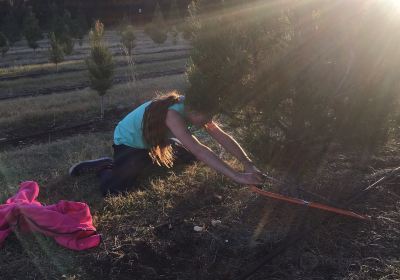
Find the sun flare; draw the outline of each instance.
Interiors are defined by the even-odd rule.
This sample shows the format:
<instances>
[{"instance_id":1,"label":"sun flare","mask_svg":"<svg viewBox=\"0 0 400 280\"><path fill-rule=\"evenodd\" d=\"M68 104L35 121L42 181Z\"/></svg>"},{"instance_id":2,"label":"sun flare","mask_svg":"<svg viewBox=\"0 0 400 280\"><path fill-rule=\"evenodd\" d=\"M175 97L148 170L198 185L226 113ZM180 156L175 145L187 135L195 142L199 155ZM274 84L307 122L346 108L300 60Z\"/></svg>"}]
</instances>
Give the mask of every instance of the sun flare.
<instances>
[{"instance_id":1,"label":"sun flare","mask_svg":"<svg viewBox=\"0 0 400 280\"><path fill-rule=\"evenodd\" d=\"M385 1L389 7L389 8L393 9L397 11L400 11L400 0L385 0Z\"/></svg>"}]
</instances>

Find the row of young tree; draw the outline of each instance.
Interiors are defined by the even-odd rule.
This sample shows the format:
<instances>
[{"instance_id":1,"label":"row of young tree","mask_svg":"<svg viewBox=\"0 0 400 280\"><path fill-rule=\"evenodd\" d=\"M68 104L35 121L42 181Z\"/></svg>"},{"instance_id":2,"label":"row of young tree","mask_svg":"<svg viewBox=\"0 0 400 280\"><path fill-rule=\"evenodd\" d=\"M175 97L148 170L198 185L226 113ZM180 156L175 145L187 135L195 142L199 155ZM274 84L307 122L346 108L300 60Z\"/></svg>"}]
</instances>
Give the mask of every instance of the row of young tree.
<instances>
[{"instance_id":1,"label":"row of young tree","mask_svg":"<svg viewBox=\"0 0 400 280\"><path fill-rule=\"evenodd\" d=\"M187 99L200 107L229 115L233 125L240 127L248 146L264 163L288 168L294 173L300 173L322 160L326 152L334 146L354 152L359 151L364 155L369 155L383 144L399 123L399 92L398 73L400 68L399 37L400 23L397 19L395 9L391 9L388 3L364 1L329 0L307 1L288 0L274 1L273 5L268 1L246 0L214 1L200 0L191 5L191 27L193 38L193 48L188 74L190 85L187 94Z\"/></svg>"},{"instance_id":2,"label":"row of young tree","mask_svg":"<svg viewBox=\"0 0 400 280\"><path fill-rule=\"evenodd\" d=\"M89 71L89 76L91 84L91 88L97 91L101 98L101 120L104 116L104 96L108 90L112 85L114 70L114 64L112 54L103 41L104 31L104 26L100 21L96 21L89 33L90 51L90 55L85 61ZM82 40L87 30L87 23L82 14L75 18L72 18L69 12L65 10L62 16L55 17L53 22L51 31L48 33L49 45L49 60L56 65L56 70L58 73L58 64L64 61L64 56L72 53L74 45L74 40L78 39L81 45ZM177 30L176 26L178 21L169 21L167 25L161 13L158 4L152 21L148 26L152 28L146 28L146 32L154 42L160 44L164 43L167 37L167 32L171 32L171 26L174 26L174 37L175 44L177 39ZM24 21L23 34L29 46L35 51L38 46L37 40L43 39L43 34L33 11L30 9ZM120 25L119 32L121 43L131 61L132 59L132 51L135 47L135 29L127 20L123 20ZM0 49L3 55L9 50L9 43L7 38L0 32ZM14 40L21 39L17 36L13 36Z\"/></svg>"},{"instance_id":3,"label":"row of young tree","mask_svg":"<svg viewBox=\"0 0 400 280\"><path fill-rule=\"evenodd\" d=\"M104 25L100 21L96 21L89 34L90 47L90 54L86 61L89 72L89 76L92 89L96 90L101 98L101 119L104 119L104 97L109 89L112 85L114 72L114 64L112 54L103 41L104 31ZM158 7L150 24L146 26L145 31L155 43L160 44L164 43L167 38L167 33L174 29L178 33L176 26L181 23L179 20L166 22L163 18ZM127 21L123 19L118 30L122 46L128 58L128 62L133 72L134 72L134 62L132 56L132 52L136 45L135 42L136 38L135 33L135 28ZM173 35L174 44L176 43L177 35ZM134 77L136 73L132 73Z\"/></svg>"}]
</instances>

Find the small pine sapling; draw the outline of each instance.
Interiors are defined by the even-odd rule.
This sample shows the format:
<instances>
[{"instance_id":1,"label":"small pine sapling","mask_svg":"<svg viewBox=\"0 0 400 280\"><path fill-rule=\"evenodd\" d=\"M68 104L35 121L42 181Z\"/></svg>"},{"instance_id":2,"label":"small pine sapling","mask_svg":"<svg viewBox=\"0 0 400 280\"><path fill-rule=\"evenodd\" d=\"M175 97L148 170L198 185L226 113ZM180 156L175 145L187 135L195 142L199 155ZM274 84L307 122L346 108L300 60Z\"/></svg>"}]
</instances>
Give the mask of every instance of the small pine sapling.
<instances>
[{"instance_id":1,"label":"small pine sapling","mask_svg":"<svg viewBox=\"0 0 400 280\"><path fill-rule=\"evenodd\" d=\"M112 85L114 73L114 64L112 55L108 48L105 45L103 41L104 29L104 25L98 20L95 24L94 28L90 31L89 35L90 45L91 43L90 56L86 59L86 63L89 72L90 86L92 89L96 90L100 97L101 105L101 114L100 118L104 120L104 96Z\"/></svg>"},{"instance_id":2,"label":"small pine sapling","mask_svg":"<svg viewBox=\"0 0 400 280\"><path fill-rule=\"evenodd\" d=\"M163 44L167 39L167 31L166 24L163 18L159 4L157 3L154 13L152 22L146 25L144 31L153 41L154 42L158 44Z\"/></svg>"},{"instance_id":3,"label":"small pine sapling","mask_svg":"<svg viewBox=\"0 0 400 280\"><path fill-rule=\"evenodd\" d=\"M64 60L64 51L62 46L55 36L54 32L51 32L49 36L50 44L49 53L49 57L51 62L55 63L56 67L56 71L58 72L58 64Z\"/></svg>"},{"instance_id":4,"label":"small pine sapling","mask_svg":"<svg viewBox=\"0 0 400 280\"><path fill-rule=\"evenodd\" d=\"M0 32L0 51L2 55L2 57L5 57L5 55L8 51L9 49L9 45L8 41L6 37L3 33Z\"/></svg>"},{"instance_id":5,"label":"small pine sapling","mask_svg":"<svg viewBox=\"0 0 400 280\"><path fill-rule=\"evenodd\" d=\"M127 51L129 56L133 55L132 54L132 51L135 47L135 40L134 29L132 25L128 25L121 33L121 42L124 47Z\"/></svg>"}]
</instances>

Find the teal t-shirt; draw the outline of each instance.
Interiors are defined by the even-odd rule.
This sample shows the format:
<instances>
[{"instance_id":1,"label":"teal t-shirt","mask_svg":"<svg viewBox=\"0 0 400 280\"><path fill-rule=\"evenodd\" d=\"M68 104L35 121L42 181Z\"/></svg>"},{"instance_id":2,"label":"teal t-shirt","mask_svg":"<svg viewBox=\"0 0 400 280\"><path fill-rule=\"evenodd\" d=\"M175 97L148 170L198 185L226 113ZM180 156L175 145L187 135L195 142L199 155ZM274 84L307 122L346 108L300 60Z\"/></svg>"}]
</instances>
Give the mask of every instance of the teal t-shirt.
<instances>
[{"instance_id":1,"label":"teal t-shirt","mask_svg":"<svg viewBox=\"0 0 400 280\"><path fill-rule=\"evenodd\" d=\"M120 121L114 131L114 144L119 145L123 144L134 148L147 149L149 148L143 137L143 129L142 122L145 111L147 107L152 101L147 101L149 102L144 103L128 114L125 118ZM181 96L179 102L168 108L176 111L181 114L181 116L185 117L184 110L184 96Z\"/></svg>"}]
</instances>

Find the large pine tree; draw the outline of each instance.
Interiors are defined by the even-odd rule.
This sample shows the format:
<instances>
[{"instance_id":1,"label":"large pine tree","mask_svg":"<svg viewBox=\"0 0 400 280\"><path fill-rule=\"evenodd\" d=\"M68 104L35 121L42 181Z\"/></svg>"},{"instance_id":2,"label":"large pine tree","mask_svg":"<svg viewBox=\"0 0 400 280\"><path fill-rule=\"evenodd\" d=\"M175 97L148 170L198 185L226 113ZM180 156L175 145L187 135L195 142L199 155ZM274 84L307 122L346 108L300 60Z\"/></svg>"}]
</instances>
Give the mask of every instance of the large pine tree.
<instances>
[{"instance_id":1,"label":"large pine tree","mask_svg":"<svg viewBox=\"0 0 400 280\"><path fill-rule=\"evenodd\" d=\"M193 10L198 12L192 17L193 47L188 73L190 86L187 92L187 102L201 110L213 111L229 115L234 123L241 127L241 133L251 149L266 163L282 166L301 172L300 166L318 162L332 143L345 149L357 150L364 155L371 153L384 142L397 119L400 98L396 78L400 64L398 49L400 38L393 36L400 27L400 21L391 20L396 14L387 6L378 4L362 4L358 1L342 1L337 5L331 5L330 1L312 1L299 5L297 0L277 2L274 10L262 1L224 1L220 0L206 5L204 0Z\"/></svg>"}]
</instances>

